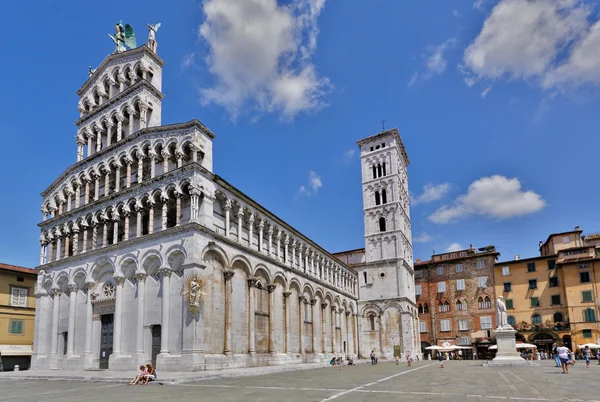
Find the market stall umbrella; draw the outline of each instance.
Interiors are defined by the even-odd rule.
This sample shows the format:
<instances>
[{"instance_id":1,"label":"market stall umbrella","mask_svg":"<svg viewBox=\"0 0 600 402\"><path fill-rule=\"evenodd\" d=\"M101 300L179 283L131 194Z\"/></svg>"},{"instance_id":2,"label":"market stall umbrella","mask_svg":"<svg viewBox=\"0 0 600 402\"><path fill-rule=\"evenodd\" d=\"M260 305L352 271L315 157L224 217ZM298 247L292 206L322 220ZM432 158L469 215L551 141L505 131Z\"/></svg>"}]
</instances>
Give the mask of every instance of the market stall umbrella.
<instances>
[{"instance_id":1,"label":"market stall umbrella","mask_svg":"<svg viewBox=\"0 0 600 402\"><path fill-rule=\"evenodd\" d=\"M517 343L516 346L517 349L530 348L537 348L537 346L533 344L525 343Z\"/></svg>"},{"instance_id":2,"label":"market stall umbrella","mask_svg":"<svg viewBox=\"0 0 600 402\"><path fill-rule=\"evenodd\" d=\"M578 348L582 348L582 349L586 347L587 346L591 349L600 349L600 345L595 344L591 343L586 344L580 345L579 344Z\"/></svg>"},{"instance_id":3,"label":"market stall umbrella","mask_svg":"<svg viewBox=\"0 0 600 402\"><path fill-rule=\"evenodd\" d=\"M427 347L424 349L429 350L439 350L443 349L442 347L434 345Z\"/></svg>"}]
</instances>

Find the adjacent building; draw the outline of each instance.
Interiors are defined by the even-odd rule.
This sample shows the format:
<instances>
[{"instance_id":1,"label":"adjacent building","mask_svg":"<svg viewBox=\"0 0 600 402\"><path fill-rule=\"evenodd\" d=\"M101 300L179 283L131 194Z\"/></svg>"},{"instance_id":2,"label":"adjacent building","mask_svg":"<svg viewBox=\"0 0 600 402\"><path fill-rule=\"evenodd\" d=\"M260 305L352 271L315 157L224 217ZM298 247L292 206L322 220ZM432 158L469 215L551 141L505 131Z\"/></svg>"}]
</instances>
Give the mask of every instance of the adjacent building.
<instances>
[{"instance_id":1,"label":"adjacent building","mask_svg":"<svg viewBox=\"0 0 600 402\"><path fill-rule=\"evenodd\" d=\"M494 269L496 295L504 295L508 316L508 322L518 330L517 339L524 342L535 344L539 350L551 350L553 343L563 342L572 350L585 343L596 343L600 341L598 310L600 299L596 263L599 259L600 251L597 247L600 242L600 235L582 236L583 231L576 226L574 230L550 234L546 240L539 242L540 256L522 259L517 256L511 261L498 262Z\"/></svg>"},{"instance_id":2,"label":"adjacent building","mask_svg":"<svg viewBox=\"0 0 600 402\"><path fill-rule=\"evenodd\" d=\"M473 248L432 255L429 261L417 261L415 265L415 286L418 315L418 326L423 349L433 345L447 348L454 345L463 347L464 358L470 358L477 352L482 358L487 352L487 347L493 343L493 331L496 327L494 280L494 266L499 255L494 246L489 246L477 249Z\"/></svg>"},{"instance_id":3,"label":"adjacent building","mask_svg":"<svg viewBox=\"0 0 600 402\"><path fill-rule=\"evenodd\" d=\"M34 325L36 301L34 294L34 287L37 276L37 271L23 267L0 263L0 352L4 370L13 370L16 365L21 369L26 369L30 367L34 335Z\"/></svg>"}]
</instances>

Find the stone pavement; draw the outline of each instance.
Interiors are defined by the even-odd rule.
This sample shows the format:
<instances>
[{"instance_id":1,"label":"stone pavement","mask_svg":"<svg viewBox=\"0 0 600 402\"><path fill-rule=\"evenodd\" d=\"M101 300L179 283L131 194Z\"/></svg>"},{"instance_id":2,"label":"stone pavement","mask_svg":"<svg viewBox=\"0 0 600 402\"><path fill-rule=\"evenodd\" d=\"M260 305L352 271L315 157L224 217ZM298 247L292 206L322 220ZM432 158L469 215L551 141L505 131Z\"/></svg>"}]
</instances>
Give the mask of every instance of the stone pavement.
<instances>
[{"instance_id":1,"label":"stone pavement","mask_svg":"<svg viewBox=\"0 0 600 402\"><path fill-rule=\"evenodd\" d=\"M362 364L355 367L329 367L295 371L273 372L259 376L230 377L193 382L166 385L130 386L119 383L93 383L66 381L15 380L0 375L0 401L46 401L50 402L107 401L197 400L226 402L241 401L274 401L297 402L313 401L317 402L336 401L495 401L600 401L600 366L595 363L588 369L580 362L565 376L549 361L542 361L540 366L508 368L496 367L481 367L481 362L471 361L446 361L442 370L435 361L415 362L410 368L403 362L399 367L392 363L382 362L378 365Z\"/></svg>"}]
</instances>

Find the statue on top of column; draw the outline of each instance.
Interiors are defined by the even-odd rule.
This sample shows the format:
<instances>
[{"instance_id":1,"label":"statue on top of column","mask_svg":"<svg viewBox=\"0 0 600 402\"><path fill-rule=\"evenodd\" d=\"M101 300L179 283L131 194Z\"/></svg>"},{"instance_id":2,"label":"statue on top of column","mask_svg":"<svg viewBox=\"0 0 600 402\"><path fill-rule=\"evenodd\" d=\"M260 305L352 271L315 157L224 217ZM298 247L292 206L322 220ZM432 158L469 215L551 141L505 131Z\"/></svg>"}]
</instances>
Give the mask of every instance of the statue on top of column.
<instances>
[{"instance_id":1,"label":"statue on top of column","mask_svg":"<svg viewBox=\"0 0 600 402\"><path fill-rule=\"evenodd\" d=\"M115 36L108 34L115 44L116 47L114 53L120 53L126 51L126 50L135 48L137 46L134 31L131 25L127 24L123 26L122 21L115 25Z\"/></svg>"},{"instance_id":2,"label":"statue on top of column","mask_svg":"<svg viewBox=\"0 0 600 402\"><path fill-rule=\"evenodd\" d=\"M155 36L156 32L157 32L161 25L161 23L160 23L153 24L147 24L149 32L148 40L147 42L147 46L155 53L157 53L157 44Z\"/></svg>"}]
</instances>

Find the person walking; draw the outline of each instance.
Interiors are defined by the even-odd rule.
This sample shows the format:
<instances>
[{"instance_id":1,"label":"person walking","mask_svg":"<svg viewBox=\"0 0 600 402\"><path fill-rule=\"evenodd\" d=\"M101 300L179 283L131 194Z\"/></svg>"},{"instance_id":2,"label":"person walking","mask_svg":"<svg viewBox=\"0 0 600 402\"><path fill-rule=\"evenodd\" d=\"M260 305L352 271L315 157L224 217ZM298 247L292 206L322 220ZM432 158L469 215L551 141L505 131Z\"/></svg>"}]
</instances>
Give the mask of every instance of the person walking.
<instances>
[{"instance_id":1,"label":"person walking","mask_svg":"<svg viewBox=\"0 0 600 402\"><path fill-rule=\"evenodd\" d=\"M372 350L370 354L371 361L372 365L375 365L376 363L376 358L374 350Z\"/></svg>"},{"instance_id":2,"label":"person walking","mask_svg":"<svg viewBox=\"0 0 600 402\"><path fill-rule=\"evenodd\" d=\"M556 343L555 344L554 342L552 351L553 355L553 358L555 362L555 367L561 367L561 363L558 354L557 349L558 347Z\"/></svg>"},{"instance_id":3,"label":"person walking","mask_svg":"<svg viewBox=\"0 0 600 402\"><path fill-rule=\"evenodd\" d=\"M590 364L591 355L591 351L588 345L586 345L583 352L586 363L586 368L589 368Z\"/></svg>"},{"instance_id":4,"label":"person walking","mask_svg":"<svg viewBox=\"0 0 600 402\"><path fill-rule=\"evenodd\" d=\"M438 359L440 364L440 368L444 368L443 360L444 358L442 353L438 352Z\"/></svg>"},{"instance_id":5,"label":"person walking","mask_svg":"<svg viewBox=\"0 0 600 402\"><path fill-rule=\"evenodd\" d=\"M564 346L564 343L561 343L559 347L557 347L557 350L558 356L560 360L562 369L562 373L567 374L568 374L569 357L570 351L567 347Z\"/></svg>"}]
</instances>

